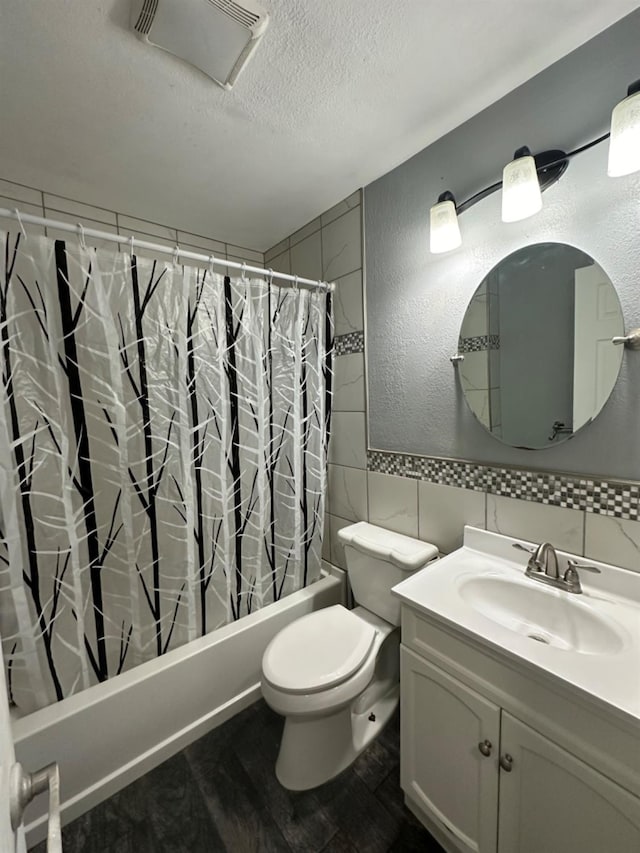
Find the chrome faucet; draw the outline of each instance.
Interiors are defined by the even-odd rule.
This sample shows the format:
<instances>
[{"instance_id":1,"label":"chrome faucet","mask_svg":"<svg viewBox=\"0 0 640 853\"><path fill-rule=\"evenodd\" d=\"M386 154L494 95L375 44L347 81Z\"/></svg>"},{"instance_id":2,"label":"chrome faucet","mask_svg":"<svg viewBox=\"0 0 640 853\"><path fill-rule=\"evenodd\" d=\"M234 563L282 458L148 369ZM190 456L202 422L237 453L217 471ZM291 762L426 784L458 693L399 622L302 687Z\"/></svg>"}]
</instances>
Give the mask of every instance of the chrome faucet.
<instances>
[{"instance_id":1,"label":"chrome faucet","mask_svg":"<svg viewBox=\"0 0 640 853\"><path fill-rule=\"evenodd\" d=\"M537 572L542 571L548 578L558 579L559 575L557 554L553 545L548 542L543 542L538 547L531 561L533 564L532 569Z\"/></svg>"},{"instance_id":2,"label":"chrome faucet","mask_svg":"<svg viewBox=\"0 0 640 853\"><path fill-rule=\"evenodd\" d=\"M518 543L513 543L513 547L530 555L525 571L525 576L568 592L578 594L583 593L577 569L600 573L598 568L569 559L567 568L563 576L559 571L557 552L550 542L544 542L534 548Z\"/></svg>"},{"instance_id":3,"label":"chrome faucet","mask_svg":"<svg viewBox=\"0 0 640 853\"><path fill-rule=\"evenodd\" d=\"M553 545L548 542L544 542L536 547L532 548L519 543L514 543L512 547L530 554L525 573L529 576L533 576L537 579L556 580L560 579L558 564L557 554Z\"/></svg>"}]
</instances>

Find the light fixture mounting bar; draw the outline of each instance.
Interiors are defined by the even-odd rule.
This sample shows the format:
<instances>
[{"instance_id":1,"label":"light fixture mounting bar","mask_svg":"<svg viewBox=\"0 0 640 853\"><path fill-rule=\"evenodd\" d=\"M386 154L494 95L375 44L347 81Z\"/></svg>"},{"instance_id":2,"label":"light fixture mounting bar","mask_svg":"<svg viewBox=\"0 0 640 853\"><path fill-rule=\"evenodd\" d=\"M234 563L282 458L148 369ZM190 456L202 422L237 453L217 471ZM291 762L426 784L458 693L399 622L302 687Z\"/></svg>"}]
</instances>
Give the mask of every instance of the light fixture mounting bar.
<instances>
[{"instance_id":1,"label":"light fixture mounting bar","mask_svg":"<svg viewBox=\"0 0 640 853\"><path fill-rule=\"evenodd\" d=\"M569 159L568 155L563 151L559 149L550 149L534 155L534 159L541 192L542 192L559 180L568 167Z\"/></svg>"}]
</instances>

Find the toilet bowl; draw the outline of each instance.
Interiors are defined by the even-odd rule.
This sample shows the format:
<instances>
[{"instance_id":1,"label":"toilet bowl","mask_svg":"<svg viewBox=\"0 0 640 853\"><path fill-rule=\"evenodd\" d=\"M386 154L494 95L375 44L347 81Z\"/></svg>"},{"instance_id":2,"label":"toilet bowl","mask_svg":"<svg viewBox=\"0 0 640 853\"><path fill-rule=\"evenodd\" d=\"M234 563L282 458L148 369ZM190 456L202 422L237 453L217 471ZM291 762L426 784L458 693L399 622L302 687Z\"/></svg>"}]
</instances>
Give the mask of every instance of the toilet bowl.
<instances>
[{"instance_id":1,"label":"toilet bowl","mask_svg":"<svg viewBox=\"0 0 640 853\"><path fill-rule=\"evenodd\" d=\"M376 736L388 721L397 705L399 692L399 602L391 596L391 587L438 556L435 546L361 522L338 531L344 544L347 568L357 606L351 611L339 604L305 615L287 626L275 636L265 651L262 666L262 693L267 705L286 718L276 768L276 776L283 786L291 790L305 790L322 784L346 769Z\"/></svg>"}]
</instances>

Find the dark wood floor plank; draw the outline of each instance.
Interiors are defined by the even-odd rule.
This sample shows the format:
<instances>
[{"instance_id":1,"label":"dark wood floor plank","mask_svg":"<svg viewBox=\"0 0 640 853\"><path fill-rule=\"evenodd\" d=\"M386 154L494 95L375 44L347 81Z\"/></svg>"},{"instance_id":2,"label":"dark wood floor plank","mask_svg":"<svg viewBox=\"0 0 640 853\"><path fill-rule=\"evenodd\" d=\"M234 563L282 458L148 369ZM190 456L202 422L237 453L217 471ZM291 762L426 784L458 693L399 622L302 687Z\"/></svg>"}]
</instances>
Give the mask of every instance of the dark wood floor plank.
<instances>
[{"instance_id":1,"label":"dark wood floor plank","mask_svg":"<svg viewBox=\"0 0 640 853\"><path fill-rule=\"evenodd\" d=\"M413 819L413 815L409 812L404 803L404 794L400 786L400 770L399 765L395 765L387 776L378 787L375 792L376 796L394 816L400 819Z\"/></svg>"},{"instance_id":2,"label":"dark wood floor plank","mask_svg":"<svg viewBox=\"0 0 640 853\"><path fill-rule=\"evenodd\" d=\"M426 853L444 853L441 847L404 804L404 794L400 786L399 766L396 766L376 791L376 795L384 805L397 819L400 827L398 835L388 849L394 853L401 853L405 848L407 852L415 850L422 850Z\"/></svg>"},{"instance_id":3,"label":"dark wood floor plank","mask_svg":"<svg viewBox=\"0 0 640 853\"><path fill-rule=\"evenodd\" d=\"M296 853L308 853L312 851L321 851L337 830L337 826L323 808L314 791L292 792L282 787L275 777L275 765L278 754L284 720L265 707L264 711L246 733L245 737L234 742L234 748L241 762L290 847Z\"/></svg>"},{"instance_id":4,"label":"dark wood floor plank","mask_svg":"<svg viewBox=\"0 0 640 853\"><path fill-rule=\"evenodd\" d=\"M351 768L334 780L317 789L317 794L325 810L330 813L344 835L357 849L371 853L385 853L397 835L401 821L391 815L355 772Z\"/></svg>"},{"instance_id":5,"label":"dark wood floor plank","mask_svg":"<svg viewBox=\"0 0 640 853\"><path fill-rule=\"evenodd\" d=\"M379 735L377 740L391 753L399 758L400 746L400 712L398 708L392 716L389 722Z\"/></svg>"},{"instance_id":6,"label":"dark wood floor plank","mask_svg":"<svg viewBox=\"0 0 640 853\"><path fill-rule=\"evenodd\" d=\"M137 780L107 800L101 803L63 828L62 833L63 850L67 853L102 853L113 850L135 850L141 853L156 853L158 846L152 829L148 823L144 807L143 780ZM44 842L33 849L32 853L45 853L47 845Z\"/></svg>"},{"instance_id":7,"label":"dark wood floor plank","mask_svg":"<svg viewBox=\"0 0 640 853\"><path fill-rule=\"evenodd\" d=\"M105 845L88 837L81 841L77 835L70 836L65 827L62 832L62 841L64 853L100 853L156 853L159 849L155 840L148 832L140 831L135 831L130 834L121 837L112 844ZM46 853L46 843L44 841L30 849L29 853Z\"/></svg>"},{"instance_id":8,"label":"dark wood floor plank","mask_svg":"<svg viewBox=\"0 0 640 853\"><path fill-rule=\"evenodd\" d=\"M420 825L418 821L405 805L404 800L404 793L400 786L400 770L399 765L395 765L386 778L375 791L376 796L389 812L391 812L399 821L406 821Z\"/></svg>"},{"instance_id":9,"label":"dark wood floor plank","mask_svg":"<svg viewBox=\"0 0 640 853\"><path fill-rule=\"evenodd\" d=\"M398 755L379 740L375 740L356 760L353 765L353 770L367 786L373 792L387 777L391 769L398 764Z\"/></svg>"},{"instance_id":10,"label":"dark wood floor plank","mask_svg":"<svg viewBox=\"0 0 640 853\"><path fill-rule=\"evenodd\" d=\"M342 832L337 832L323 849L318 853L359 853L358 849L350 842Z\"/></svg>"},{"instance_id":11,"label":"dark wood floor plank","mask_svg":"<svg viewBox=\"0 0 640 853\"><path fill-rule=\"evenodd\" d=\"M415 825L406 821L401 826L397 837L388 849L388 853L446 853L443 849L435 840L426 829L419 824Z\"/></svg>"},{"instance_id":12,"label":"dark wood floor plank","mask_svg":"<svg viewBox=\"0 0 640 853\"><path fill-rule=\"evenodd\" d=\"M148 822L157 841L157 853L224 853L225 847L211 818L202 793L184 754L180 753L150 772L140 780L145 793L145 809Z\"/></svg>"},{"instance_id":13,"label":"dark wood floor plank","mask_svg":"<svg viewBox=\"0 0 640 853\"><path fill-rule=\"evenodd\" d=\"M235 752L233 740L226 738L222 727L184 750L204 797L210 815L227 851L247 853L291 853L290 849L267 808L256 791L251 779L242 766Z\"/></svg>"},{"instance_id":14,"label":"dark wood floor plank","mask_svg":"<svg viewBox=\"0 0 640 853\"><path fill-rule=\"evenodd\" d=\"M275 765L283 721L261 701L251 706L63 829L64 853L414 853L444 853L405 805L399 782L399 735L398 714L354 765L332 781L310 792L289 793L275 780ZM30 853L45 853L44 843Z\"/></svg>"}]
</instances>

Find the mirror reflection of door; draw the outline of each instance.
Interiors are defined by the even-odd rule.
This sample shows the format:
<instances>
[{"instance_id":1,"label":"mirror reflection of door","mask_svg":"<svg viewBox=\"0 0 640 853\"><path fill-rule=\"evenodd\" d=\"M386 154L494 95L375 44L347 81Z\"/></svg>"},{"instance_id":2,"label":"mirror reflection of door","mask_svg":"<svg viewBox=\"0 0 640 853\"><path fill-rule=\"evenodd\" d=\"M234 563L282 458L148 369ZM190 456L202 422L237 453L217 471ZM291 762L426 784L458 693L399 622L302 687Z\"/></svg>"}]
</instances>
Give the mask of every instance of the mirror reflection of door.
<instances>
[{"instance_id":1,"label":"mirror reflection of door","mask_svg":"<svg viewBox=\"0 0 640 853\"><path fill-rule=\"evenodd\" d=\"M611 338L620 334L620 304L607 276L599 265L595 263L591 266L575 270L575 306L573 415L574 429L581 427L592 419L594 412L599 412L605 403L616 380L619 370L621 350L611 345Z\"/></svg>"},{"instance_id":2,"label":"mirror reflection of door","mask_svg":"<svg viewBox=\"0 0 640 853\"><path fill-rule=\"evenodd\" d=\"M616 382L622 355L621 349L613 345L610 338L623 333L623 318L616 290L600 266L582 250L565 244L547 242L525 247L504 258L483 279L470 301L461 328L458 351L465 357L457 372L468 404L484 428L504 443L525 449L542 449L565 441L600 412Z\"/></svg>"}]
</instances>

